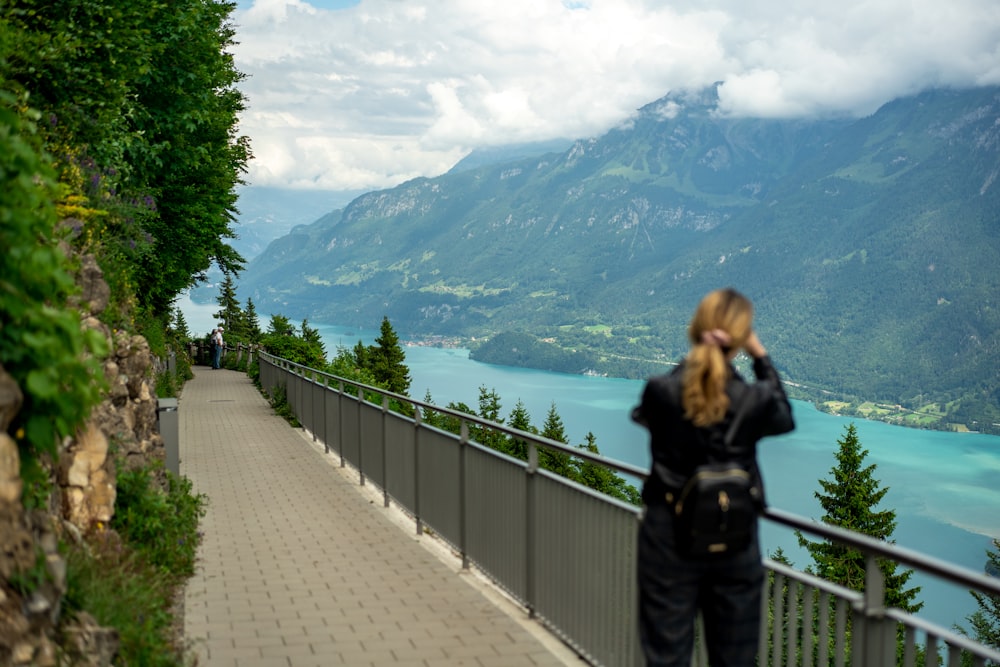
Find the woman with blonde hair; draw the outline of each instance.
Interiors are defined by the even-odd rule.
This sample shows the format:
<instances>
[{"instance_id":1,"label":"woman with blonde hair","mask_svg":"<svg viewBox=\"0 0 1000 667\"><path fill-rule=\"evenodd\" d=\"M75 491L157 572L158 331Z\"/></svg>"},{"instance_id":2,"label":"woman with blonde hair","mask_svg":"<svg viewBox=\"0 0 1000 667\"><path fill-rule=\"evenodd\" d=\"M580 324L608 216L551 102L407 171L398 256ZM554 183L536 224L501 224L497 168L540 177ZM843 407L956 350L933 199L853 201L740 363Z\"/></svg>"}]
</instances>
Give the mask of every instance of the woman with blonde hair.
<instances>
[{"instance_id":1,"label":"woman with blonde hair","mask_svg":"<svg viewBox=\"0 0 1000 667\"><path fill-rule=\"evenodd\" d=\"M703 463L735 462L747 470L760 494L758 510L763 508L763 486L756 458L757 442L763 437L793 430L792 411L779 377L753 328L752 302L734 289L715 290L703 298L689 324L690 351L682 363L671 373L649 379L644 389L640 405L633 411L633 419L649 428L653 470L643 487L644 511L638 546L638 571L640 602L640 640L649 667L689 667L693 647L694 623L699 609L702 613L711 667L746 667L754 664L758 646L763 572L755 517L747 545L709 555L692 555L681 548L686 535L679 534L676 503L681 487ZM731 362L743 350L752 358L756 383L746 383Z\"/></svg>"}]
</instances>

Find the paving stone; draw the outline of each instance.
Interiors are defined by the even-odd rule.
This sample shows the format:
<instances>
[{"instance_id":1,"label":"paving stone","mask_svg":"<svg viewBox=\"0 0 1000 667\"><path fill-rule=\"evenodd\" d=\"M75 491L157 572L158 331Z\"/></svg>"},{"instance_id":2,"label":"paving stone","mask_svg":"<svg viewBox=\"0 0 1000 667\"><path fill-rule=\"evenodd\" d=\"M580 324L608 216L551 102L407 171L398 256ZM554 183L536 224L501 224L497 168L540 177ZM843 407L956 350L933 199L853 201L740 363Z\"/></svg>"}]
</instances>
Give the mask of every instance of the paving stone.
<instances>
[{"instance_id":1,"label":"paving stone","mask_svg":"<svg viewBox=\"0 0 1000 667\"><path fill-rule=\"evenodd\" d=\"M341 665L367 667L531 665L576 666L584 664L539 625L492 602L475 577L465 576L456 563L446 563L416 536L412 523L406 530L374 496L374 486L360 487L356 472L340 467L337 453L324 454L323 448L275 414L245 374L195 367L195 378L185 385L179 406L181 472L208 501L196 572L186 588L185 639L193 643L200 667L299 667Z\"/></svg>"}]
</instances>

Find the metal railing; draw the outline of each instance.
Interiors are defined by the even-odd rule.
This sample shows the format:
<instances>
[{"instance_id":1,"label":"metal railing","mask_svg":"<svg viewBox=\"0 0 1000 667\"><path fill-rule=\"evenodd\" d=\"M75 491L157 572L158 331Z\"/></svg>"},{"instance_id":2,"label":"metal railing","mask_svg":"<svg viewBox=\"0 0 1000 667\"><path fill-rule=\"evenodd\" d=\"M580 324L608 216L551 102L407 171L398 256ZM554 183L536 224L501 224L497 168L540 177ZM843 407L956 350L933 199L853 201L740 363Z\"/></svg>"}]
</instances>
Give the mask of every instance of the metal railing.
<instances>
[{"instance_id":1,"label":"metal railing","mask_svg":"<svg viewBox=\"0 0 1000 667\"><path fill-rule=\"evenodd\" d=\"M382 490L385 507L394 501L414 518L417 535L429 529L455 549L466 568L473 564L590 664L617 667L643 664L637 631L636 544L641 510L539 468L538 447L547 448L644 480L648 471L523 431L318 371L260 352L260 384L271 396L281 386L297 419L326 450L358 470L360 484L373 483ZM916 666L918 658L936 667L941 649L948 666L1000 664L1000 653L960 635L883 605L884 584L878 559L889 559L973 590L1000 596L1000 583L985 576L872 538L772 509L765 511L765 519L859 550L868 558L865 593L846 589L766 558L769 574L763 600L759 665ZM527 443L527 462L475 443L469 429L485 429ZM425 415L441 414L460 423L459 435L425 423ZM692 664L707 665L705 646L699 640Z\"/></svg>"},{"instance_id":2,"label":"metal railing","mask_svg":"<svg viewBox=\"0 0 1000 667\"><path fill-rule=\"evenodd\" d=\"M224 362L239 365L245 362L248 365L252 364L255 355L259 349L258 345L239 342L233 344L226 343L223 347L222 358ZM188 342L188 354L192 364L211 365L211 347L204 339Z\"/></svg>"}]
</instances>

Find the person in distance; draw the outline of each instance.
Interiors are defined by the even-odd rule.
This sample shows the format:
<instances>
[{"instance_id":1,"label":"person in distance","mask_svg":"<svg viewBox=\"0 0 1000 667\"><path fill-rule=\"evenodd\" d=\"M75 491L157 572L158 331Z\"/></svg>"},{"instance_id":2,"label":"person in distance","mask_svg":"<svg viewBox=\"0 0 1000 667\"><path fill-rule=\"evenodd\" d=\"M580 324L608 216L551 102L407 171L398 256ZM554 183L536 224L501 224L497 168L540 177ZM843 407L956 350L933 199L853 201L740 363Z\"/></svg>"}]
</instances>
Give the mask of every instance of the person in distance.
<instances>
[{"instance_id":1,"label":"person in distance","mask_svg":"<svg viewBox=\"0 0 1000 667\"><path fill-rule=\"evenodd\" d=\"M638 543L639 627L643 652L649 667L690 667L697 612L702 612L710 666L715 667L748 667L755 663L760 632L762 587L764 575L758 539L757 515L764 505L763 487L756 459L756 445L761 438L794 430L791 407L766 350L752 327L753 307L749 299L732 288L711 291L700 302L689 324L690 351L673 372L651 378L644 387L640 404L633 411L632 418L649 429L653 469L642 489L644 508ZM725 460L740 469L757 495L748 494L745 542L722 546L713 553L692 553L685 545L690 536L678 502L682 490L706 464ZM756 383L746 383L731 363L741 350L752 357Z\"/></svg>"}]
</instances>

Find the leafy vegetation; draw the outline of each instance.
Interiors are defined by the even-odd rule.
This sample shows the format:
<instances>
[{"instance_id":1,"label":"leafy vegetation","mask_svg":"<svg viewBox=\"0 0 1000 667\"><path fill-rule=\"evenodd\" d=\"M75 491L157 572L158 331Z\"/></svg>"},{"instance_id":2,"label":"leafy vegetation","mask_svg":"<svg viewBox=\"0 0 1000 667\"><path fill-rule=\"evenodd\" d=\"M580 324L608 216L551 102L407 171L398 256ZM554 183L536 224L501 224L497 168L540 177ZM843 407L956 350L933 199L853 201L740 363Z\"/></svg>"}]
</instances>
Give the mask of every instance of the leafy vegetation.
<instances>
[{"instance_id":1,"label":"leafy vegetation","mask_svg":"<svg viewBox=\"0 0 1000 667\"><path fill-rule=\"evenodd\" d=\"M27 465L31 467L35 451L52 453L56 439L70 434L100 397L99 360L108 352L99 332L81 333L79 314L70 299L74 294L73 267L57 242L69 242L77 252L94 254L111 289L111 305L100 314L109 327L137 329L148 336L153 353L165 355L167 340L155 334L169 327L171 301L185 288L195 283L213 260L227 268L239 266L239 259L223 243L230 236L235 187L248 157L245 140L233 134L243 97L233 87L240 77L226 52L232 33L226 21L233 4L189 0L183 8L105 0L92 2L13 0L0 9L0 188L0 227L5 255L0 272L3 325L0 329L0 360L28 394L16 431L23 432Z\"/></svg>"},{"instance_id":2,"label":"leafy vegetation","mask_svg":"<svg viewBox=\"0 0 1000 667\"><path fill-rule=\"evenodd\" d=\"M405 353L388 317L383 318L380 333L373 345L365 346L359 341L352 349L340 348L332 361L328 363L318 332L303 321L299 332L283 315L273 315L268 333L262 337L262 347L271 354L355 382L406 396L410 385L409 369L405 364ZM538 452L540 467L616 498L637 505L641 503L639 491L613 471L579 457L540 446ZM535 427L523 403L519 401L508 417L508 423L513 428L567 444L568 438L555 404L551 406L541 430ZM522 460L528 460L528 444L525 440L472 424L469 428L469 436L480 444ZM451 410L478 417L500 424L505 423L500 395L484 386L479 390L478 411L461 402L450 402L446 407ZM426 408L421 415L425 423L457 434L461 433L461 422L455 417ZM294 425L299 425L288 403L284 386L277 386L269 397L273 410ZM596 437L591 433L578 448L599 455ZM411 403L392 401L389 409L411 415L413 410ZM433 405L433 399L428 392L423 401Z\"/></svg>"},{"instance_id":3,"label":"leafy vegetation","mask_svg":"<svg viewBox=\"0 0 1000 667\"><path fill-rule=\"evenodd\" d=\"M197 545L197 528L204 513L207 498L201 494L193 494L191 480L176 477L168 471L160 471L166 480L166 491L161 491L159 485L153 482L154 471L146 467L120 472L117 481L116 511L111 525L144 559L151 566L179 579L193 575Z\"/></svg>"},{"instance_id":4,"label":"leafy vegetation","mask_svg":"<svg viewBox=\"0 0 1000 667\"><path fill-rule=\"evenodd\" d=\"M64 235L57 227L57 204L64 191L57 183L55 169L50 157L45 153L37 129L38 112L23 113L24 98L6 90L5 68L0 67L0 156L0 278L0 362L25 393L24 405L10 428L17 438L28 474L26 488L35 481L38 456L55 456L58 439L71 435L101 397L99 358L107 354L107 345L99 334L82 332L79 313L69 305L69 298L76 293L72 264L57 244ZM0 48L11 48L12 30L0 20Z\"/></svg>"},{"instance_id":5,"label":"leafy vegetation","mask_svg":"<svg viewBox=\"0 0 1000 667\"><path fill-rule=\"evenodd\" d=\"M20 449L25 509L48 508L58 443L74 434L105 394L102 367L109 346L98 322L81 322L81 310L97 316L107 330L143 333L156 357L176 356L177 370L154 378L159 395L174 395L190 373L184 348L189 336L183 318L172 313L171 303L182 290L198 282L212 263L234 272L243 262L230 247L236 188L249 156L247 141L235 133L244 98L234 87L241 77L227 52L233 33L228 18L234 3L194 0L171 3L134 3L121 0L11 0L0 5L0 265L0 363L24 392L25 401L9 429ZM159 471L120 471L114 526L85 526L85 541L66 545L68 569L65 610L81 618L86 612L120 633L121 647L114 664L174 665L186 662L174 632L171 605L179 584L192 571L203 498L192 494L190 484ZM74 282L93 257L110 289L107 307L94 308ZM19 575L30 586L37 571Z\"/></svg>"},{"instance_id":6,"label":"leafy vegetation","mask_svg":"<svg viewBox=\"0 0 1000 667\"><path fill-rule=\"evenodd\" d=\"M579 373L595 368L594 354L567 350L555 344L554 340L542 341L528 334L508 332L496 335L475 348L470 354L471 358L481 362L513 366L537 368L543 370L570 373Z\"/></svg>"},{"instance_id":7,"label":"leafy vegetation","mask_svg":"<svg viewBox=\"0 0 1000 667\"><path fill-rule=\"evenodd\" d=\"M268 330L261 338L261 347L270 353L280 357L317 370L324 370L327 364L325 349L316 331L308 326L307 320L303 320L299 335L288 319L280 315L272 315Z\"/></svg>"},{"instance_id":8,"label":"leafy vegetation","mask_svg":"<svg viewBox=\"0 0 1000 667\"><path fill-rule=\"evenodd\" d=\"M539 467L617 499L636 505L641 505L640 491L614 471L580 457L539 445L538 450ZM523 432L534 434L569 445L563 424L555 403L551 405L541 430L533 425L529 413L520 399L506 419L502 415L502 400L496 392L481 385L479 390L478 411L461 402L449 402L447 409L482 418L498 424L504 424ZM528 442L515 436L506 436L492 429L470 425L469 437L478 443L523 461L529 459ZM425 423L457 434L461 432L461 421L449 415L427 408L422 416ZM595 436L588 432L585 442L576 447L589 453L600 455ZM434 405L429 391L422 401Z\"/></svg>"},{"instance_id":9,"label":"leafy vegetation","mask_svg":"<svg viewBox=\"0 0 1000 667\"><path fill-rule=\"evenodd\" d=\"M186 664L183 651L172 643L173 616L170 612L174 590L172 578L163 571L149 566L138 553L109 541L93 540L89 548L73 547L67 552L67 574L68 590L64 599L67 612L75 617L87 611L100 625L117 629L120 645L114 665L148 665L152 667L173 667Z\"/></svg>"}]
</instances>

